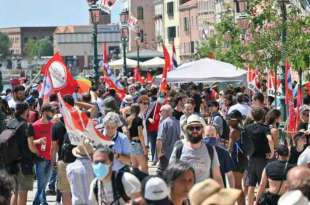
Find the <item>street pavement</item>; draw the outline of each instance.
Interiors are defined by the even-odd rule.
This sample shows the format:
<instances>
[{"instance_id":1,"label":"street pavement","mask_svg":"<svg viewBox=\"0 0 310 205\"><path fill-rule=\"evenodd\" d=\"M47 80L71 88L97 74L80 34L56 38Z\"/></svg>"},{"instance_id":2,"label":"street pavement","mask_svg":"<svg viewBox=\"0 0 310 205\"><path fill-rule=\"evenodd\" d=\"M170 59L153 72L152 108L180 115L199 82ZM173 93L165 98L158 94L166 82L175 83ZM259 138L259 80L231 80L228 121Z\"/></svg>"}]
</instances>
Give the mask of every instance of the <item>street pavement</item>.
<instances>
[{"instance_id":1,"label":"street pavement","mask_svg":"<svg viewBox=\"0 0 310 205\"><path fill-rule=\"evenodd\" d=\"M35 196L35 194L37 190L37 185L35 180L34 184L34 188L33 191L29 192L28 195L27 205L32 205L33 200ZM56 205L56 196L47 196L47 201L49 205ZM151 175L155 175L156 171L156 166L153 166L151 162L149 162L149 172Z\"/></svg>"}]
</instances>

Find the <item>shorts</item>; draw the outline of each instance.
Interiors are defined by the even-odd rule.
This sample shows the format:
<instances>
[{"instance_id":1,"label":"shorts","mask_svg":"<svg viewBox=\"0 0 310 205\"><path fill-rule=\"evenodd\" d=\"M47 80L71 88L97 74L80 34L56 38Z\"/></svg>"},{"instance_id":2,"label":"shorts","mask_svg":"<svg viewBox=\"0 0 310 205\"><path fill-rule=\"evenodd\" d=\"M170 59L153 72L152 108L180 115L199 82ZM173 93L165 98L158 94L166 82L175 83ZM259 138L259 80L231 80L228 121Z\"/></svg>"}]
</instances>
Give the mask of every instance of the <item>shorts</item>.
<instances>
[{"instance_id":1,"label":"shorts","mask_svg":"<svg viewBox=\"0 0 310 205\"><path fill-rule=\"evenodd\" d=\"M20 192L29 191L33 190L34 176L35 175L24 175L20 170L19 173L16 175L14 175L14 178L16 182L17 187L16 185L17 190L16 188L16 190Z\"/></svg>"},{"instance_id":2,"label":"shorts","mask_svg":"<svg viewBox=\"0 0 310 205\"><path fill-rule=\"evenodd\" d=\"M130 152L131 155L143 155L144 153L142 146L140 142L137 142L131 141Z\"/></svg>"},{"instance_id":3,"label":"shorts","mask_svg":"<svg viewBox=\"0 0 310 205\"><path fill-rule=\"evenodd\" d=\"M251 186L255 187L257 183L259 184L261 180L261 176L264 169L268 161L266 159L260 158L251 158L249 159L248 170L248 185Z\"/></svg>"},{"instance_id":4,"label":"shorts","mask_svg":"<svg viewBox=\"0 0 310 205\"><path fill-rule=\"evenodd\" d=\"M67 163L66 163L62 161L58 161L57 164L57 189L62 193L70 193L71 191L69 182L67 177L66 172Z\"/></svg>"}]
</instances>

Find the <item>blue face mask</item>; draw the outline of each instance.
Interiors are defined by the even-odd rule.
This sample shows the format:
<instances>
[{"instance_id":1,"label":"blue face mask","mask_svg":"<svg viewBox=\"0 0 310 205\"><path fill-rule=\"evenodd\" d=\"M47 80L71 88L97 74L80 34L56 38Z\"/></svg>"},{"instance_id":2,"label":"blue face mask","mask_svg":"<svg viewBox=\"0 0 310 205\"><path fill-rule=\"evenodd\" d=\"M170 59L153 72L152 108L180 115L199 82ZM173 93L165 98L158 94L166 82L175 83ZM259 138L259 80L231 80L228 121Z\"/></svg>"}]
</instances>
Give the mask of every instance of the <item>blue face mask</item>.
<instances>
[{"instance_id":1,"label":"blue face mask","mask_svg":"<svg viewBox=\"0 0 310 205\"><path fill-rule=\"evenodd\" d=\"M204 140L205 143L211 146L214 146L218 144L218 139L214 137L211 137L207 136Z\"/></svg>"},{"instance_id":2,"label":"blue face mask","mask_svg":"<svg viewBox=\"0 0 310 205\"><path fill-rule=\"evenodd\" d=\"M100 162L96 164L93 164L93 167L92 165L94 173L97 178L102 179L106 177L108 175L109 171L110 165L104 164Z\"/></svg>"}]
</instances>

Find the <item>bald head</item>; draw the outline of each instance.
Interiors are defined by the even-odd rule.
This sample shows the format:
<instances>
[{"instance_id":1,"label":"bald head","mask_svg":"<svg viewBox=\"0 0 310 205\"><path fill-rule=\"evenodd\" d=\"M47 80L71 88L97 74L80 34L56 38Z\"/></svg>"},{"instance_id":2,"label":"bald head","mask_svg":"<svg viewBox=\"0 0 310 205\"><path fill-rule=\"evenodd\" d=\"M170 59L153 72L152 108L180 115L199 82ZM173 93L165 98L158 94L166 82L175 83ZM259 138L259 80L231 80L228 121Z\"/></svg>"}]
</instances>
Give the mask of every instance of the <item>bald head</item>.
<instances>
[{"instance_id":1,"label":"bald head","mask_svg":"<svg viewBox=\"0 0 310 205\"><path fill-rule=\"evenodd\" d=\"M207 125L205 129L205 135L209 137L216 137L217 139L218 136L216 128L212 125Z\"/></svg>"},{"instance_id":2,"label":"bald head","mask_svg":"<svg viewBox=\"0 0 310 205\"><path fill-rule=\"evenodd\" d=\"M287 176L288 186L289 190L298 190L302 191L304 195L308 198L309 201L310 197L310 169L305 166L298 166L293 168L288 172Z\"/></svg>"},{"instance_id":3,"label":"bald head","mask_svg":"<svg viewBox=\"0 0 310 205\"><path fill-rule=\"evenodd\" d=\"M173 112L173 108L170 106L172 105L167 104L163 105L160 109L160 114L163 120L164 119L168 117L172 116Z\"/></svg>"}]
</instances>

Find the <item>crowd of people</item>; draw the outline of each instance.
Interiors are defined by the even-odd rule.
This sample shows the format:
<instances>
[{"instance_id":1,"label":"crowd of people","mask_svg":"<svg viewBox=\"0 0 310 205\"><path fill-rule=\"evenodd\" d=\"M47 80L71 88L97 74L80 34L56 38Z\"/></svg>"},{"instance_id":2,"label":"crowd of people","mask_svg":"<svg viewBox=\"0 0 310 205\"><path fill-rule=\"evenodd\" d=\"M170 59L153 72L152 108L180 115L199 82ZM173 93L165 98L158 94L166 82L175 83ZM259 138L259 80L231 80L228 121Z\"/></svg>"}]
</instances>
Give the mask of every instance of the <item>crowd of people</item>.
<instances>
[{"instance_id":1,"label":"crowd of people","mask_svg":"<svg viewBox=\"0 0 310 205\"><path fill-rule=\"evenodd\" d=\"M190 83L175 87L171 87L163 102L158 99L158 87L151 84L143 85L133 83L128 85L127 94L122 101L115 91L101 85L92 87L88 93L68 95L63 96L63 101L81 112L85 112L94 122L97 129L113 142L112 146L94 145L91 139L85 138L77 146L72 144L62 114L62 110L56 93L49 95L49 103L43 103L37 90L27 90L21 84L3 93L0 103L0 129L1 133L9 128L15 130L14 135L20 156L13 162L0 164L0 205L26 205L29 191L33 190L35 179L38 187L32 205L47 205L46 195L55 195L58 204L69 205L107 205L114 204L185 205L216 204L223 205L236 204L241 205L308 204L310 199L310 133L308 129L309 110L307 98L299 111L301 120L298 133L286 133L280 130L281 112L271 106L270 98L266 97L263 92L251 93L244 88L228 86L221 90L216 83L212 86ZM150 172L150 166L155 167L156 172Z\"/></svg>"}]
</instances>

